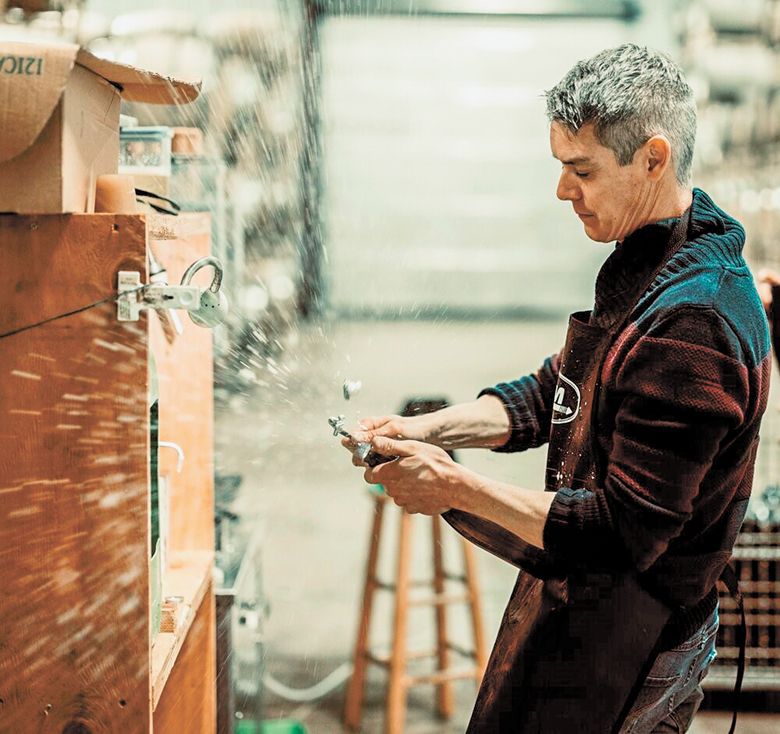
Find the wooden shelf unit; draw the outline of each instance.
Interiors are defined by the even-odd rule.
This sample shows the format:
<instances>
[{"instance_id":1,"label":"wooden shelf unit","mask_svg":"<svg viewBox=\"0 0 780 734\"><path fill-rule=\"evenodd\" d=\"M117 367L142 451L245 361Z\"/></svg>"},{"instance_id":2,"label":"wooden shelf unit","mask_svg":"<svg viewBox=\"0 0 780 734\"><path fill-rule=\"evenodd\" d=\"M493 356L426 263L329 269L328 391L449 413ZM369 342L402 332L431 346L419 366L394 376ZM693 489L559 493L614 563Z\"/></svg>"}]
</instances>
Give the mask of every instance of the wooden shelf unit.
<instances>
[{"instance_id":1,"label":"wooden shelf unit","mask_svg":"<svg viewBox=\"0 0 780 734\"><path fill-rule=\"evenodd\" d=\"M181 596L183 600L179 612L179 623L176 630L170 633L160 632L157 637L152 648L151 672L153 709L157 707L165 686L196 615L210 587L214 558L214 553L204 552L179 553L171 559L165 584L163 588L163 596Z\"/></svg>"},{"instance_id":2,"label":"wooden shelf unit","mask_svg":"<svg viewBox=\"0 0 780 734\"><path fill-rule=\"evenodd\" d=\"M213 435L211 331L197 327L182 313L184 333L168 344L156 313L143 310L139 322L118 322L115 301L118 270L136 270L147 280L146 256L149 245L168 270L169 282L178 283L186 266L210 251L209 215L188 214L148 224L143 215L94 215L0 216L1 291L0 328L0 360L0 732L104 733L209 734L215 731L215 621L213 583ZM160 474L167 475L170 501L169 568L162 594L184 596L185 612L178 632L150 636L150 439L148 354L153 352L159 373L159 439L180 444L186 458L179 474L174 451L159 451Z\"/></svg>"}]
</instances>

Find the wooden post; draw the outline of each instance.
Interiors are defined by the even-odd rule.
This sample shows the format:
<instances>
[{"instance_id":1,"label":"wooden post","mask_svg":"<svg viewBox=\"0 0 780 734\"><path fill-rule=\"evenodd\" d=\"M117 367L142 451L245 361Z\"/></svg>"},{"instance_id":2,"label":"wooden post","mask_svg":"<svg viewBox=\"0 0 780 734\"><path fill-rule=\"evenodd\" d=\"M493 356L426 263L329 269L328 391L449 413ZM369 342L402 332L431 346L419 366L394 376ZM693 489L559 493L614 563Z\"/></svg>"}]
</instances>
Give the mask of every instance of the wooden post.
<instances>
[{"instance_id":1,"label":"wooden post","mask_svg":"<svg viewBox=\"0 0 780 734\"><path fill-rule=\"evenodd\" d=\"M396 592L392 648L390 664L385 734L403 734L406 706L406 656L409 583L412 543L412 516L403 509L400 514L400 527L396 582Z\"/></svg>"},{"instance_id":2,"label":"wooden post","mask_svg":"<svg viewBox=\"0 0 780 734\"><path fill-rule=\"evenodd\" d=\"M432 527L433 563L434 570L433 581L434 592L438 596L443 595L445 591L445 579L443 559L441 524L441 519L439 515L432 515ZM445 603L438 603L434 605L437 636L437 670L442 673L448 669L449 661L446 607ZM437 686L437 708L439 715L448 719L453 714L453 704L452 683L447 680L443 680Z\"/></svg>"},{"instance_id":3,"label":"wooden post","mask_svg":"<svg viewBox=\"0 0 780 734\"><path fill-rule=\"evenodd\" d=\"M475 663L479 671L478 684L483 675L487 664L487 654L484 633L480 594L477 579L476 559L474 555L474 549L467 539L460 538L463 550L466 581L470 600L469 604L471 615L475 654Z\"/></svg>"},{"instance_id":4,"label":"wooden post","mask_svg":"<svg viewBox=\"0 0 780 734\"><path fill-rule=\"evenodd\" d=\"M374 502L374 516L370 539L369 551L365 575L363 596L354 655L354 669L348 685L345 703L344 721L347 728L354 731L360 728L369 639L371 614L377 579L377 565L383 517L386 501L386 497L377 497Z\"/></svg>"}]
</instances>

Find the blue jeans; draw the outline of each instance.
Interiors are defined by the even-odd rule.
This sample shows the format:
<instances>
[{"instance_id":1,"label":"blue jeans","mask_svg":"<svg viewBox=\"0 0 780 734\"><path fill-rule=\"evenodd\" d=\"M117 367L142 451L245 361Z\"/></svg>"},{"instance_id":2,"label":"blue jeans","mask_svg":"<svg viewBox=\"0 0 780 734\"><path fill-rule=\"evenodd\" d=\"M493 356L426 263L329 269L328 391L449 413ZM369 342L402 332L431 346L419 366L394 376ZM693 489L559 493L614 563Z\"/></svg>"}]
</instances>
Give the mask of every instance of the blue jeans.
<instances>
[{"instance_id":1,"label":"blue jeans","mask_svg":"<svg viewBox=\"0 0 780 734\"><path fill-rule=\"evenodd\" d=\"M667 733L682 734L687 731L700 705L704 695L700 684L716 655L715 643L718 626L718 613L717 608L702 627L683 644L659 655L621 729L621 734L658 734Z\"/></svg>"}]
</instances>

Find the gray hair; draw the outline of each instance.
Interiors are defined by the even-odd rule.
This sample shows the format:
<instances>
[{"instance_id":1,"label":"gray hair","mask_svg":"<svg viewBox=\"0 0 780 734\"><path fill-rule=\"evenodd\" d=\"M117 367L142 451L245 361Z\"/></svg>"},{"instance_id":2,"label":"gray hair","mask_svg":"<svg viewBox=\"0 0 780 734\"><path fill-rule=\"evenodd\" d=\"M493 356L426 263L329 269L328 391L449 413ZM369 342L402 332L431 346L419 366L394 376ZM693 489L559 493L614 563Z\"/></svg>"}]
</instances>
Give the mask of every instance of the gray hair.
<instances>
[{"instance_id":1,"label":"gray hair","mask_svg":"<svg viewBox=\"0 0 780 734\"><path fill-rule=\"evenodd\" d=\"M618 163L623 167L631 162L636 151L654 135L661 134L670 140L677 181L685 186L690 183L693 154L696 132L696 107L692 89L688 84L680 67L665 54L632 44L625 44L602 52L589 59L579 61L554 88L546 92L547 114L550 121L562 124L575 133L587 123L593 123L597 139L615 153Z\"/></svg>"}]
</instances>

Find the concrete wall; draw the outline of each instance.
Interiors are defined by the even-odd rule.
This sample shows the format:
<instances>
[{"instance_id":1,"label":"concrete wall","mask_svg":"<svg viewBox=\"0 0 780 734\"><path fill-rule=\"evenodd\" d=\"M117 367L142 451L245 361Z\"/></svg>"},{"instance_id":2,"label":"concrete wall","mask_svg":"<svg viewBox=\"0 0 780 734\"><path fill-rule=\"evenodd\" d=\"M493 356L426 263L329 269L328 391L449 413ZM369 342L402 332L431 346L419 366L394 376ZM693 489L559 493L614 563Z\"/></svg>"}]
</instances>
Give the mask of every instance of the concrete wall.
<instances>
[{"instance_id":1,"label":"concrete wall","mask_svg":"<svg viewBox=\"0 0 780 734\"><path fill-rule=\"evenodd\" d=\"M569 207L554 198L559 166L550 155L543 95L578 59L630 39L664 48L671 40L660 33L657 12L634 24L605 20L452 17L329 17L322 24L324 189L323 216L330 303L338 312L366 312L384 315L412 314L443 309L473 315L586 308L591 304L593 277L610 248L587 240Z\"/></svg>"}]
</instances>

